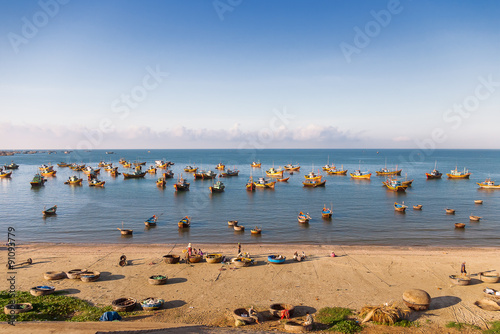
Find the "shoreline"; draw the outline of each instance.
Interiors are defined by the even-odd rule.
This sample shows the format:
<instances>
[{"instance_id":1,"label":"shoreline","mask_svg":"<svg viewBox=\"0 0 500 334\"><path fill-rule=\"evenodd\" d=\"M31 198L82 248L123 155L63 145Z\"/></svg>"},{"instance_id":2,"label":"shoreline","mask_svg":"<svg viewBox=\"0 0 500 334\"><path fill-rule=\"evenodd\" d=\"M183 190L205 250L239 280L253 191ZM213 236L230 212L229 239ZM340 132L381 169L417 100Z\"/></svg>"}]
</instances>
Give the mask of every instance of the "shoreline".
<instances>
[{"instance_id":1,"label":"shoreline","mask_svg":"<svg viewBox=\"0 0 500 334\"><path fill-rule=\"evenodd\" d=\"M16 263L31 257L34 264L16 269L16 289L24 292L37 285L52 285L70 295L98 305L110 305L112 300L123 297L131 297L139 300L152 296L166 300L164 309L125 321L130 325L142 322L164 324L189 324L220 327L231 327L235 325L230 312L236 308L253 306L262 313L273 303L289 303L300 307L304 314L299 314L299 321L307 310L313 314L323 307L347 307L358 311L364 306L395 302L402 303L403 291L414 288L426 290L433 299L429 311L412 313L412 320L419 320L420 330L426 326L442 327L451 321L473 324L485 328L489 321L500 321L500 312L490 312L479 309L472 303L483 298L482 291L486 286L500 291L500 283L482 283L478 278L479 271L500 271L500 248L444 247L307 245L273 244L242 244L242 252L249 252L256 261L254 266L237 268L230 264L211 264L204 262L192 264L164 264L162 256L169 253L180 255L187 244L126 245L114 244L58 244L41 242L18 246L16 250ZM68 271L75 268L83 268L101 272L101 278L92 284L68 279L47 281L42 278L46 271ZM204 252L219 252L228 257L236 256L237 244L193 243L193 247ZM448 275L460 273L460 264L465 261L472 283L467 286L452 285ZM157 274L168 275L167 284L160 286L148 285L147 277ZM287 257L285 264L277 265L267 263L267 255L280 253ZM292 253L305 251L307 258L302 262L292 261ZM128 264L122 268L118 264L121 255L126 255ZM248 329L271 330L264 325L248 325ZM0 266L6 266L6 251L0 261ZM1 281L0 290L7 290L7 281ZM338 257L328 257L332 249ZM268 323L276 328L276 320ZM7 250L3 245L0 250Z\"/></svg>"}]
</instances>

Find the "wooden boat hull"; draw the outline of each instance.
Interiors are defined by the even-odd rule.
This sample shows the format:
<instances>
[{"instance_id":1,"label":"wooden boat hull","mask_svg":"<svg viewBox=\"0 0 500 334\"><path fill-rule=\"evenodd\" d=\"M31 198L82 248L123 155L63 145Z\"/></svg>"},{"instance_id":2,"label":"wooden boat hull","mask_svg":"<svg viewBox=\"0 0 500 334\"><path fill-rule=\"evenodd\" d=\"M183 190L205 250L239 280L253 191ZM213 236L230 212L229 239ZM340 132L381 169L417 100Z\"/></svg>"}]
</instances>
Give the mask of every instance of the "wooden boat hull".
<instances>
[{"instance_id":1,"label":"wooden boat hull","mask_svg":"<svg viewBox=\"0 0 500 334\"><path fill-rule=\"evenodd\" d=\"M476 183L478 184L480 188L485 189L500 189L500 184L498 185L488 185L481 183Z\"/></svg>"},{"instance_id":2,"label":"wooden boat hull","mask_svg":"<svg viewBox=\"0 0 500 334\"><path fill-rule=\"evenodd\" d=\"M69 181L71 180L66 181L65 184L74 185L81 185L83 180L83 179L80 178L80 179L73 181Z\"/></svg>"},{"instance_id":3,"label":"wooden boat hull","mask_svg":"<svg viewBox=\"0 0 500 334\"><path fill-rule=\"evenodd\" d=\"M190 226L190 219L185 218L183 219L182 220L178 222L178 227L181 228L189 228Z\"/></svg>"},{"instance_id":4,"label":"wooden boat hull","mask_svg":"<svg viewBox=\"0 0 500 334\"><path fill-rule=\"evenodd\" d=\"M220 193L224 192L224 189L226 188L218 188L211 186L210 185L209 190L212 193Z\"/></svg>"},{"instance_id":5,"label":"wooden boat hull","mask_svg":"<svg viewBox=\"0 0 500 334\"><path fill-rule=\"evenodd\" d=\"M470 175L471 175L471 173L467 173L462 175L455 175L448 173L446 174L449 179L469 179Z\"/></svg>"},{"instance_id":6,"label":"wooden boat hull","mask_svg":"<svg viewBox=\"0 0 500 334\"><path fill-rule=\"evenodd\" d=\"M245 227L243 226L238 225L234 225L233 227L235 231L244 231Z\"/></svg>"},{"instance_id":7,"label":"wooden boat hull","mask_svg":"<svg viewBox=\"0 0 500 334\"><path fill-rule=\"evenodd\" d=\"M326 180L322 180L324 181L309 182L305 181L304 183L303 181L303 186L306 187L314 187L312 188L319 187L324 187L326 183Z\"/></svg>"},{"instance_id":8,"label":"wooden boat hull","mask_svg":"<svg viewBox=\"0 0 500 334\"><path fill-rule=\"evenodd\" d=\"M263 230L259 229L252 229L251 232L251 234L258 235L256 234L261 234L261 231Z\"/></svg>"},{"instance_id":9,"label":"wooden boat hull","mask_svg":"<svg viewBox=\"0 0 500 334\"><path fill-rule=\"evenodd\" d=\"M100 174L100 169L96 169L91 171L87 170L83 170L83 173L86 175L90 175L92 173L97 174L95 175Z\"/></svg>"},{"instance_id":10,"label":"wooden boat hull","mask_svg":"<svg viewBox=\"0 0 500 334\"><path fill-rule=\"evenodd\" d=\"M247 184L246 185L246 190L249 191L254 191L256 187L254 183L249 183Z\"/></svg>"},{"instance_id":11,"label":"wooden boat hull","mask_svg":"<svg viewBox=\"0 0 500 334\"><path fill-rule=\"evenodd\" d=\"M144 178L144 177L146 174L146 172L144 172L137 174L133 174L123 173L123 175L125 179L134 178Z\"/></svg>"},{"instance_id":12,"label":"wooden boat hull","mask_svg":"<svg viewBox=\"0 0 500 334\"><path fill-rule=\"evenodd\" d=\"M268 258L268 262L276 264L282 264L286 261L286 257L282 256L280 257L282 258L278 258L279 256L279 255L269 255Z\"/></svg>"},{"instance_id":13,"label":"wooden boat hull","mask_svg":"<svg viewBox=\"0 0 500 334\"><path fill-rule=\"evenodd\" d=\"M285 167L283 168L287 171L299 171L301 167L302 166L297 166L295 167Z\"/></svg>"},{"instance_id":14,"label":"wooden boat hull","mask_svg":"<svg viewBox=\"0 0 500 334\"><path fill-rule=\"evenodd\" d=\"M251 164L251 167L254 168L261 168L261 163L257 163L259 164Z\"/></svg>"},{"instance_id":15,"label":"wooden boat hull","mask_svg":"<svg viewBox=\"0 0 500 334\"><path fill-rule=\"evenodd\" d=\"M157 187L159 187L164 188L166 185L166 181L162 180L164 181L157 181L156 183Z\"/></svg>"},{"instance_id":16,"label":"wooden boat hull","mask_svg":"<svg viewBox=\"0 0 500 334\"><path fill-rule=\"evenodd\" d=\"M225 165L219 165L215 167L215 169L220 170L224 170L225 169Z\"/></svg>"},{"instance_id":17,"label":"wooden boat hull","mask_svg":"<svg viewBox=\"0 0 500 334\"><path fill-rule=\"evenodd\" d=\"M332 175L346 175L348 171L349 170L337 170L333 171L329 170L328 169L327 174Z\"/></svg>"},{"instance_id":18,"label":"wooden boat hull","mask_svg":"<svg viewBox=\"0 0 500 334\"><path fill-rule=\"evenodd\" d=\"M379 176L386 176L397 175L401 175L402 170L400 168L400 170L384 172L380 171L376 171L376 175Z\"/></svg>"},{"instance_id":19,"label":"wooden boat hull","mask_svg":"<svg viewBox=\"0 0 500 334\"><path fill-rule=\"evenodd\" d=\"M413 208L415 210L422 210L422 205L414 205Z\"/></svg>"},{"instance_id":20,"label":"wooden boat hull","mask_svg":"<svg viewBox=\"0 0 500 334\"><path fill-rule=\"evenodd\" d=\"M442 173L437 174L435 175L428 173L426 173L427 180L428 179L440 179L442 177Z\"/></svg>"},{"instance_id":21,"label":"wooden boat hull","mask_svg":"<svg viewBox=\"0 0 500 334\"><path fill-rule=\"evenodd\" d=\"M322 213L322 218L332 218L332 214L331 212L329 213Z\"/></svg>"},{"instance_id":22,"label":"wooden boat hull","mask_svg":"<svg viewBox=\"0 0 500 334\"><path fill-rule=\"evenodd\" d=\"M173 185L176 191L189 191L189 184L177 184L177 183Z\"/></svg>"},{"instance_id":23,"label":"wooden boat hull","mask_svg":"<svg viewBox=\"0 0 500 334\"><path fill-rule=\"evenodd\" d=\"M53 206L55 207L52 207L46 210L43 210L42 213L44 216L49 216L56 215L57 206Z\"/></svg>"},{"instance_id":24,"label":"wooden boat hull","mask_svg":"<svg viewBox=\"0 0 500 334\"><path fill-rule=\"evenodd\" d=\"M266 175L269 177L281 177L282 179L284 171L273 173L267 172L266 170Z\"/></svg>"},{"instance_id":25,"label":"wooden boat hull","mask_svg":"<svg viewBox=\"0 0 500 334\"><path fill-rule=\"evenodd\" d=\"M184 170L185 172L194 173L199 169L197 168L184 168Z\"/></svg>"},{"instance_id":26,"label":"wooden boat hull","mask_svg":"<svg viewBox=\"0 0 500 334\"><path fill-rule=\"evenodd\" d=\"M232 226L238 225L238 221L236 220L232 220L234 221L228 221L228 226L234 227Z\"/></svg>"},{"instance_id":27,"label":"wooden boat hull","mask_svg":"<svg viewBox=\"0 0 500 334\"><path fill-rule=\"evenodd\" d=\"M312 177L311 177L307 175L304 176L306 180L311 181L320 181L322 178L322 176L320 175Z\"/></svg>"},{"instance_id":28,"label":"wooden boat hull","mask_svg":"<svg viewBox=\"0 0 500 334\"><path fill-rule=\"evenodd\" d=\"M463 223L455 223L454 226L455 224L455 228L465 228L465 224Z\"/></svg>"},{"instance_id":29,"label":"wooden boat hull","mask_svg":"<svg viewBox=\"0 0 500 334\"><path fill-rule=\"evenodd\" d=\"M263 184L258 183L254 183L255 187L258 188L267 188L274 189L275 185L275 182L271 182Z\"/></svg>"},{"instance_id":30,"label":"wooden boat hull","mask_svg":"<svg viewBox=\"0 0 500 334\"><path fill-rule=\"evenodd\" d=\"M479 220L483 217L476 216L470 215L472 216L469 216L470 221L478 221L476 222L481 221Z\"/></svg>"},{"instance_id":31,"label":"wooden boat hull","mask_svg":"<svg viewBox=\"0 0 500 334\"><path fill-rule=\"evenodd\" d=\"M57 171L53 170L55 171L46 172L42 172L41 175L45 177L50 177L48 176L52 177L56 175Z\"/></svg>"},{"instance_id":32,"label":"wooden boat hull","mask_svg":"<svg viewBox=\"0 0 500 334\"><path fill-rule=\"evenodd\" d=\"M405 192L407 187L408 186L401 185L393 186L389 183L387 182L383 182L384 186L386 186L387 189L396 192Z\"/></svg>"},{"instance_id":33,"label":"wooden boat hull","mask_svg":"<svg viewBox=\"0 0 500 334\"><path fill-rule=\"evenodd\" d=\"M445 209L447 215L448 214L455 214L455 210L453 209Z\"/></svg>"},{"instance_id":34,"label":"wooden boat hull","mask_svg":"<svg viewBox=\"0 0 500 334\"><path fill-rule=\"evenodd\" d=\"M405 212L405 211L407 207L407 206L399 204L395 202L394 205L394 210L398 212Z\"/></svg>"},{"instance_id":35,"label":"wooden boat hull","mask_svg":"<svg viewBox=\"0 0 500 334\"><path fill-rule=\"evenodd\" d=\"M12 172L13 171L11 171L4 173L0 173L0 178L11 178Z\"/></svg>"},{"instance_id":36,"label":"wooden boat hull","mask_svg":"<svg viewBox=\"0 0 500 334\"><path fill-rule=\"evenodd\" d=\"M371 177L371 173L369 174L361 175L357 175L350 173L351 178L356 179L370 179Z\"/></svg>"},{"instance_id":37,"label":"wooden boat hull","mask_svg":"<svg viewBox=\"0 0 500 334\"><path fill-rule=\"evenodd\" d=\"M477 204L483 204L483 200L474 200L474 203Z\"/></svg>"},{"instance_id":38,"label":"wooden boat hull","mask_svg":"<svg viewBox=\"0 0 500 334\"><path fill-rule=\"evenodd\" d=\"M290 177L286 177L288 178L278 178L277 181L280 182L287 182L288 181Z\"/></svg>"},{"instance_id":39,"label":"wooden boat hull","mask_svg":"<svg viewBox=\"0 0 500 334\"><path fill-rule=\"evenodd\" d=\"M155 169L149 169L148 168L147 173L152 174L156 174L157 172L157 170Z\"/></svg>"},{"instance_id":40,"label":"wooden boat hull","mask_svg":"<svg viewBox=\"0 0 500 334\"><path fill-rule=\"evenodd\" d=\"M411 187L414 180L413 179L408 181L403 181L401 182L403 186L410 187Z\"/></svg>"}]
</instances>

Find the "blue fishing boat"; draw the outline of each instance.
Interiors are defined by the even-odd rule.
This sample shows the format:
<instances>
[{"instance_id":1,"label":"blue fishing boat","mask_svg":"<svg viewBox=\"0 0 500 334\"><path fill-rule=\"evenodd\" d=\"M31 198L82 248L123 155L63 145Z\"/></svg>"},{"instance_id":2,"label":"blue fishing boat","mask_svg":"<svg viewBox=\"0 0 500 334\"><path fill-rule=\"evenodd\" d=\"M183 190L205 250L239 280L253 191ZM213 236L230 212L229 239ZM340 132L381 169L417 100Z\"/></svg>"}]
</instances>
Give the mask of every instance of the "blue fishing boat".
<instances>
[{"instance_id":1,"label":"blue fishing boat","mask_svg":"<svg viewBox=\"0 0 500 334\"><path fill-rule=\"evenodd\" d=\"M287 258L281 255L276 254L274 255L269 255L268 258L268 262L278 264L283 264L285 261L286 259Z\"/></svg>"},{"instance_id":2,"label":"blue fishing boat","mask_svg":"<svg viewBox=\"0 0 500 334\"><path fill-rule=\"evenodd\" d=\"M156 215L153 215L153 216L144 221L146 227L152 226L156 226L157 220L157 219Z\"/></svg>"}]
</instances>

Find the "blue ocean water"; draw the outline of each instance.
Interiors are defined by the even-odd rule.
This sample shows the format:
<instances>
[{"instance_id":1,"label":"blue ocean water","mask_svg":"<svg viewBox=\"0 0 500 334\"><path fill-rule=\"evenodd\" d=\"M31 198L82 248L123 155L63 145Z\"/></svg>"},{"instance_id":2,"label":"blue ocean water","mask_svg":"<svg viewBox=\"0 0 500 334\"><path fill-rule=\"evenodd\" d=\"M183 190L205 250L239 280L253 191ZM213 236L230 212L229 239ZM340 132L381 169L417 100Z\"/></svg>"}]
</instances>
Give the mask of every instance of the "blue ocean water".
<instances>
[{"instance_id":1,"label":"blue ocean water","mask_svg":"<svg viewBox=\"0 0 500 334\"><path fill-rule=\"evenodd\" d=\"M295 149L283 150L236 150L114 150L115 154L107 154L101 150L51 154L41 153L0 157L0 165L16 162L21 167L14 171L11 179L0 179L0 229L6 236L9 225L16 228L17 243L38 242L61 242L84 243L98 242L135 244L200 242L209 243L284 243L367 245L496 246L500 243L500 190L479 190L476 183L488 178L500 182L500 151L496 150L358 150ZM83 162L96 168L99 161L113 162L122 172L126 170L117 163L120 158L132 161L146 161L148 166L160 159L172 161L175 178L169 179L165 189L159 189L155 183L159 175L148 175L143 179L124 179L122 174L114 179L102 170L100 178L107 182L103 189L89 187L86 181L79 187L64 185L69 176L79 174L86 180L86 176L66 168L55 167L58 176L49 179L44 187L32 189L29 183L41 164L65 162ZM326 188L303 188L302 182L306 173L312 170L316 172L328 161L351 171L359 168L373 172L372 180L354 180L347 176L326 175ZM274 190L246 191L245 184L250 176L261 177L267 168L282 166L289 163L301 164L301 171L291 176L288 183L277 183ZM218 162L240 170L240 176L222 179L226 186L225 192L211 195L208 189L212 181L194 180L192 175L182 171L187 164L215 171ZM402 178L414 179L413 186L404 193L389 192L382 184L383 177L375 176L375 171L386 165L391 168L403 168ZM459 171L465 167L473 174L469 180L426 180L425 173L433 169L437 161L437 167L443 174L458 166ZM187 177L191 185L189 192L174 192L173 184L180 172ZM333 219L329 222L321 218L321 207L332 205L334 210ZM178 230L177 222L186 215L192 217L192 228L184 230ZM296 218L299 211L310 213L312 219L307 226L299 225ZM227 220L236 220L248 230L239 234L227 226ZM147 229L143 221L154 214L160 216L157 227ZM393 205L396 200L410 206L405 214L394 212ZM41 211L56 204L58 208L56 216L43 218ZM134 229L133 238L122 237L117 229L122 227L122 221L125 228ZM256 225L263 228L261 236L252 236L249 230ZM479 223L469 222L470 213L483 217ZM256 169L249 167L253 160L262 162L262 168ZM467 223L466 229L454 229L455 222ZM423 204L423 211L413 211L411 205ZM455 215L445 215L447 207L457 210ZM483 205L474 204L475 199L483 199Z\"/></svg>"}]
</instances>

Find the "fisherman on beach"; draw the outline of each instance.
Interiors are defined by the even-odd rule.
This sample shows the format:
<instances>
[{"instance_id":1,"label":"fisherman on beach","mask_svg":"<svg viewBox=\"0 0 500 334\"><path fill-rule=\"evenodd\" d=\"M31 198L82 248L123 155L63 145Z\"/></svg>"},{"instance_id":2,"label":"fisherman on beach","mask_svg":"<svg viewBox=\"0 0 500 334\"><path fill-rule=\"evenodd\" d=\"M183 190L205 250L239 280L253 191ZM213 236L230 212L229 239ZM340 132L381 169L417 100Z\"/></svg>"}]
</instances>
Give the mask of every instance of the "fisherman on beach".
<instances>
[{"instance_id":1,"label":"fisherman on beach","mask_svg":"<svg viewBox=\"0 0 500 334\"><path fill-rule=\"evenodd\" d=\"M461 265L461 274L462 276L466 276L467 274L467 273L465 265L466 262L463 262Z\"/></svg>"}]
</instances>

